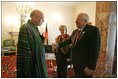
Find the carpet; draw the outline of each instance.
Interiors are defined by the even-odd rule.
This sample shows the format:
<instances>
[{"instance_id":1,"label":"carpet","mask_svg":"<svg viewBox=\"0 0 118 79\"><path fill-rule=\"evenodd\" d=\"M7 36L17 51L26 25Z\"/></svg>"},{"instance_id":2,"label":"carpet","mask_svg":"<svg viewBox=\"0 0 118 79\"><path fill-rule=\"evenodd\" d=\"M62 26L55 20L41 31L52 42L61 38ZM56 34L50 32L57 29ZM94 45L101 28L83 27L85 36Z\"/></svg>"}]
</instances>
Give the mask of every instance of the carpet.
<instances>
[{"instance_id":1,"label":"carpet","mask_svg":"<svg viewBox=\"0 0 118 79\"><path fill-rule=\"evenodd\" d=\"M2 57L1 66L1 77L4 78L16 78L17 77L16 70L16 55L6 55L8 56L4 56ZM57 78L57 74L56 69L57 68L56 65L56 61L54 60L46 60L47 70L49 79L50 78ZM74 72L72 68L68 68L67 74L67 78L71 78L74 77Z\"/></svg>"},{"instance_id":2,"label":"carpet","mask_svg":"<svg viewBox=\"0 0 118 79\"><path fill-rule=\"evenodd\" d=\"M2 57L1 66L1 70L2 72L1 77L4 78L16 78L16 55L8 55L10 56L6 56Z\"/></svg>"}]
</instances>

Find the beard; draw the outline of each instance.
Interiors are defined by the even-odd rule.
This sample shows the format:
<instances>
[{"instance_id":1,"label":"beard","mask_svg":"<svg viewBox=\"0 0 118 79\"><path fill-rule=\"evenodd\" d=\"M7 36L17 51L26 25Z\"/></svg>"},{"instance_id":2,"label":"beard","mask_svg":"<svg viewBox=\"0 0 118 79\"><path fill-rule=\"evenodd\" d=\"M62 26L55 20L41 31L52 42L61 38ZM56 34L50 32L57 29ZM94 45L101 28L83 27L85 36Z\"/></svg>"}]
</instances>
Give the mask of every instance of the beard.
<instances>
[{"instance_id":1,"label":"beard","mask_svg":"<svg viewBox=\"0 0 118 79\"><path fill-rule=\"evenodd\" d=\"M42 22L38 22L37 21L36 26L41 26L42 24Z\"/></svg>"}]
</instances>

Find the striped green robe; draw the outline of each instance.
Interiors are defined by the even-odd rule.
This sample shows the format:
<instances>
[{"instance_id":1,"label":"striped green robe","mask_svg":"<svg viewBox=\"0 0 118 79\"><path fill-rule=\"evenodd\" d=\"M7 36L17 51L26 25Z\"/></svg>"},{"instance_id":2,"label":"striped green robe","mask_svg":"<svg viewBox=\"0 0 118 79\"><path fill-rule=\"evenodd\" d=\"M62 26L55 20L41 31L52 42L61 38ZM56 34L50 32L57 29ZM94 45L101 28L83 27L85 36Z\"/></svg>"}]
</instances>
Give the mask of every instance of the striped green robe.
<instances>
[{"instance_id":1,"label":"striped green robe","mask_svg":"<svg viewBox=\"0 0 118 79\"><path fill-rule=\"evenodd\" d=\"M17 52L17 77L34 78L43 78L48 77L46 68L45 53L43 42L39 34L39 31L38 31L36 26L32 24L31 20L27 20L29 21L20 28L20 29L18 41Z\"/></svg>"}]
</instances>

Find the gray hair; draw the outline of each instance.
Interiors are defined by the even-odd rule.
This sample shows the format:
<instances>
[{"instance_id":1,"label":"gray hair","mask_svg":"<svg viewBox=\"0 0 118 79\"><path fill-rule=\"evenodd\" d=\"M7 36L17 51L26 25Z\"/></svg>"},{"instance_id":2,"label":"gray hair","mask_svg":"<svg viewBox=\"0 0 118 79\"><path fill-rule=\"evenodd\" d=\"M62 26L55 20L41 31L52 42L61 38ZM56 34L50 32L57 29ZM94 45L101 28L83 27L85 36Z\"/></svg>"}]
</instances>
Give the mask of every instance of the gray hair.
<instances>
[{"instance_id":1,"label":"gray hair","mask_svg":"<svg viewBox=\"0 0 118 79\"><path fill-rule=\"evenodd\" d=\"M67 27L64 25L60 25L59 28L59 30L63 28L66 30L67 30Z\"/></svg>"},{"instance_id":2,"label":"gray hair","mask_svg":"<svg viewBox=\"0 0 118 79\"><path fill-rule=\"evenodd\" d=\"M82 16L85 21L88 22L89 22L89 18L88 14L84 13L80 13L79 15L78 13L78 16Z\"/></svg>"}]
</instances>

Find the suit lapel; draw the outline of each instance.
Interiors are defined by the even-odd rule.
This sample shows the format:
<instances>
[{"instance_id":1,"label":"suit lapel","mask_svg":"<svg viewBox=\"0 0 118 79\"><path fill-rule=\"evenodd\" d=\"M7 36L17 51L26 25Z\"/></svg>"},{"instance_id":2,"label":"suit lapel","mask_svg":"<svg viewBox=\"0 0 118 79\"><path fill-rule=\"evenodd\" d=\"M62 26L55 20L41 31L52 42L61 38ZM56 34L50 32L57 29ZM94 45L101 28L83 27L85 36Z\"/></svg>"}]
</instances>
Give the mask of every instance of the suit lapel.
<instances>
[{"instance_id":1,"label":"suit lapel","mask_svg":"<svg viewBox=\"0 0 118 79\"><path fill-rule=\"evenodd\" d=\"M85 30L87 26L87 24L83 29L80 34L80 36L75 45L74 46L76 46L76 44L80 41L78 40L82 39L83 36L86 32L86 30Z\"/></svg>"},{"instance_id":2,"label":"suit lapel","mask_svg":"<svg viewBox=\"0 0 118 79\"><path fill-rule=\"evenodd\" d=\"M86 31L82 31L79 38L77 42L81 39L85 32Z\"/></svg>"}]
</instances>

